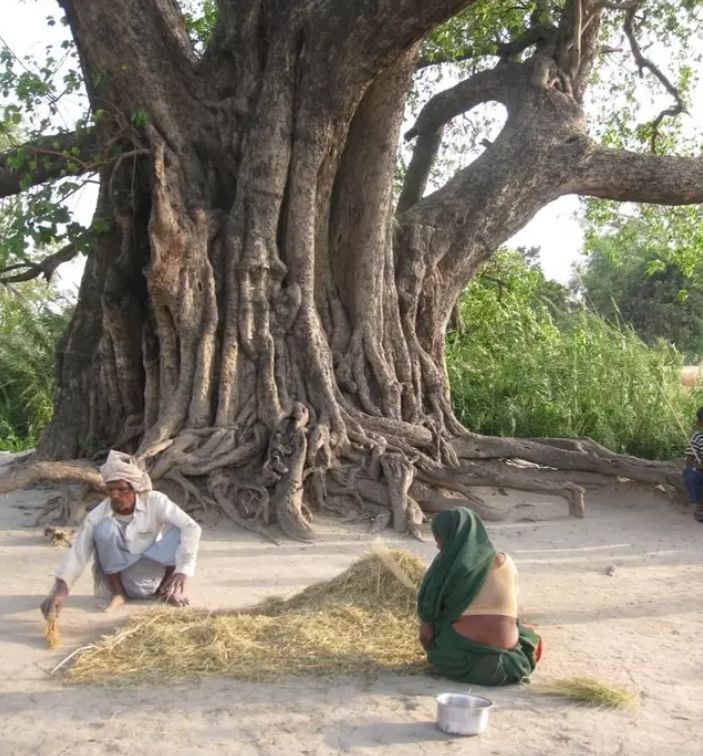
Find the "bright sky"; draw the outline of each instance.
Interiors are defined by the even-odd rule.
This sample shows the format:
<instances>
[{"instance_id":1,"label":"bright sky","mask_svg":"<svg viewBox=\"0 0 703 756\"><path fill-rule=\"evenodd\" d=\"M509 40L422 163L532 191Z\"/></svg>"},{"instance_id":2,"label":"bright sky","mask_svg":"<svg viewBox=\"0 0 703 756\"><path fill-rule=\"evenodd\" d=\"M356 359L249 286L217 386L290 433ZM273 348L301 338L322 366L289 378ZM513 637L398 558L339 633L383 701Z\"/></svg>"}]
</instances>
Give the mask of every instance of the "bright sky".
<instances>
[{"instance_id":1,"label":"bright sky","mask_svg":"<svg viewBox=\"0 0 703 756\"><path fill-rule=\"evenodd\" d=\"M583 234L576 217L579 204L577 197L571 196L562 198L541 210L533 220L508 242L509 246L539 247L541 251L541 263L546 275L564 283L569 280L572 265L578 258L582 250ZM55 0L2 0L3 19L0 25L0 36L19 58L31 53L39 59L44 56L46 45L53 43L57 45L69 35L66 28L58 23L54 26L48 26L46 20L48 16L60 17L60 10ZM90 222L96 198L95 187L88 187L76 196L72 206L77 220L86 224ZM78 284L83 265L82 260L77 260L59 269L60 283L67 287L72 287ZM66 120L70 120L70 102L64 106Z\"/></svg>"}]
</instances>

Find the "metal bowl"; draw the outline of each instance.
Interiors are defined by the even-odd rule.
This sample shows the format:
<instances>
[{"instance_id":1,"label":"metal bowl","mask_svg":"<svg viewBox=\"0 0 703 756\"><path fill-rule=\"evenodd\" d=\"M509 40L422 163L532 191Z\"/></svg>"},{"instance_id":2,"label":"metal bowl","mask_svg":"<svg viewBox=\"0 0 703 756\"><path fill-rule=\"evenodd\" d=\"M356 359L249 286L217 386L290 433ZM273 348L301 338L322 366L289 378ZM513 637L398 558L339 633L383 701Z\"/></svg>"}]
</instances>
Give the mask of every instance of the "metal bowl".
<instances>
[{"instance_id":1,"label":"metal bowl","mask_svg":"<svg viewBox=\"0 0 703 756\"><path fill-rule=\"evenodd\" d=\"M485 697L464 694L442 693L436 697L437 705L437 725L443 731L451 734L462 735L476 735L485 731L489 722L490 711L493 706L493 702Z\"/></svg>"}]
</instances>

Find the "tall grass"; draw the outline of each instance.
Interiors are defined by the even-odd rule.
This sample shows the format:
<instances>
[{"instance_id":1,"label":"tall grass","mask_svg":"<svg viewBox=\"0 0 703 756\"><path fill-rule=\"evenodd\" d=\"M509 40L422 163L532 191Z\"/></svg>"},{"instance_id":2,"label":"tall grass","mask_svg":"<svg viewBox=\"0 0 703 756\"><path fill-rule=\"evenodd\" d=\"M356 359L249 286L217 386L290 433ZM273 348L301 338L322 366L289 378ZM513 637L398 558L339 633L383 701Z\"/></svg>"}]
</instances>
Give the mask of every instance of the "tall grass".
<instances>
[{"instance_id":1,"label":"tall grass","mask_svg":"<svg viewBox=\"0 0 703 756\"><path fill-rule=\"evenodd\" d=\"M660 342L651 348L642 342L631 327L608 321L577 306L565 307L563 301L556 307L548 300L554 285L544 281L541 273L526 266L514 253L503 253L491 275L480 276L470 287L461 304L463 317L468 327L466 334L449 333L447 361L455 408L461 421L476 432L498 435L578 437L587 435L613 450L650 458L668 458L682 454L696 408L703 405L703 387L699 385L687 394L679 383L683 359L673 346Z\"/></svg>"},{"instance_id":2,"label":"tall grass","mask_svg":"<svg viewBox=\"0 0 703 756\"><path fill-rule=\"evenodd\" d=\"M18 451L33 447L51 417L54 385L54 362L57 343L66 326L70 311L66 302L58 298L48 286L36 284L14 289L0 287L0 450Z\"/></svg>"}]
</instances>

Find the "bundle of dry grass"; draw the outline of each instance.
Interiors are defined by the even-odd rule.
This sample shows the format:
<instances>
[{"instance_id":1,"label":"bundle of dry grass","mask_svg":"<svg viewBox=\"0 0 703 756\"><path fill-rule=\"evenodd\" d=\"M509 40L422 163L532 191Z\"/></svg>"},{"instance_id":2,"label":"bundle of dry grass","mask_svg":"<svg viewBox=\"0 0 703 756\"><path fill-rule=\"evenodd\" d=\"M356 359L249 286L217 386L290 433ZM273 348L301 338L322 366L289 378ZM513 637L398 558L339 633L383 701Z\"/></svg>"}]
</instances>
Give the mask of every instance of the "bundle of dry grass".
<instances>
[{"instance_id":1,"label":"bundle of dry grass","mask_svg":"<svg viewBox=\"0 0 703 756\"><path fill-rule=\"evenodd\" d=\"M636 694L628 690L608 684L595 678L587 677L571 677L540 685L538 689L545 694L560 697L593 706L633 708L638 703Z\"/></svg>"},{"instance_id":2,"label":"bundle of dry grass","mask_svg":"<svg viewBox=\"0 0 703 756\"><path fill-rule=\"evenodd\" d=\"M60 636L57 617L49 617L46 622L44 634L47 641L48 649L53 650L59 648L60 644Z\"/></svg>"},{"instance_id":3,"label":"bundle of dry grass","mask_svg":"<svg viewBox=\"0 0 703 756\"><path fill-rule=\"evenodd\" d=\"M425 656L417 640L415 608L416 590L425 568L423 562L413 554L399 550L373 553L355 563L346 571L332 580L315 584L288 599L269 599L251 609L235 612L159 611L136 619L121 632L104 638L97 646L82 654L68 671L67 676L76 682L121 684L218 674L225 674L248 680L270 680L292 675L321 676L336 674L370 674L383 671L416 673L425 669Z\"/></svg>"}]
</instances>

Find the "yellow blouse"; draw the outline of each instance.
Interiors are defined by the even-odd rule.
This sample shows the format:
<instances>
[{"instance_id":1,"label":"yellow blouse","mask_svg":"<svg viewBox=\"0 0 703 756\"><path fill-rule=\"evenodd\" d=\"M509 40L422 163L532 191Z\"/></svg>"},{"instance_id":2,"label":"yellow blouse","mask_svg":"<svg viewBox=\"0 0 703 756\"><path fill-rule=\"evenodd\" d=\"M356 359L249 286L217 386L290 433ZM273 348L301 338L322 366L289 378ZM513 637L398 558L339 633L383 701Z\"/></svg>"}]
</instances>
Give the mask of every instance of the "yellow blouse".
<instances>
[{"instance_id":1,"label":"yellow blouse","mask_svg":"<svg viewBox=\"0 0 703 756\"><path fill-rule=\"evenodd\" d=\"M476 597L463 613L462 616L478 615L499 615L517 618L518 604L518 580L517 569L511 557L505 553L505 560L500 567L493 566L484 584Z\"/></svg>"}]
</instances>

